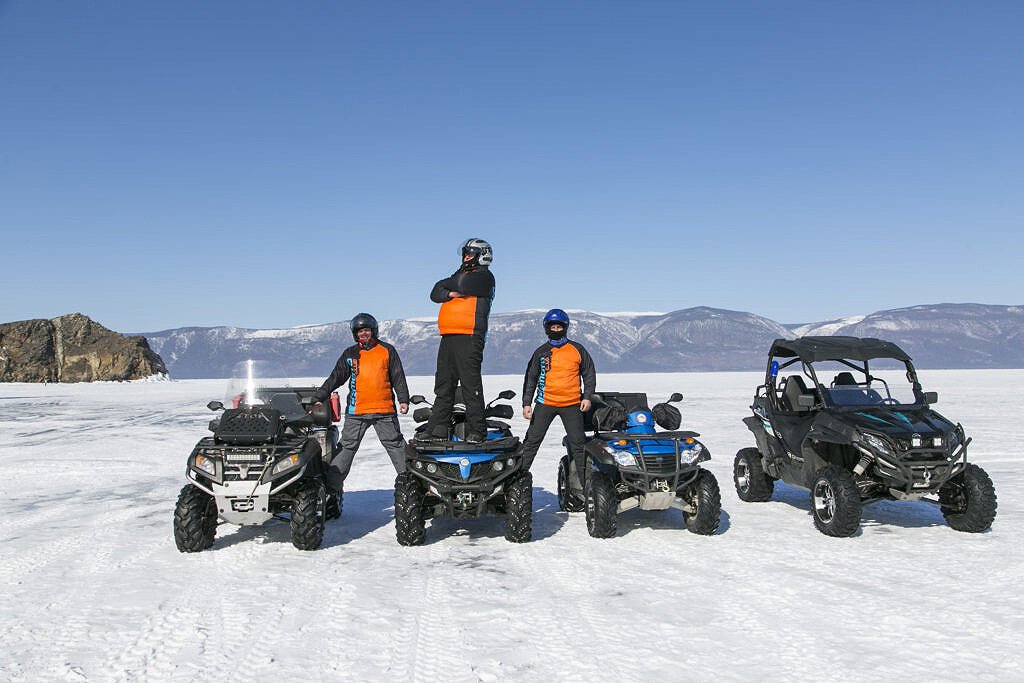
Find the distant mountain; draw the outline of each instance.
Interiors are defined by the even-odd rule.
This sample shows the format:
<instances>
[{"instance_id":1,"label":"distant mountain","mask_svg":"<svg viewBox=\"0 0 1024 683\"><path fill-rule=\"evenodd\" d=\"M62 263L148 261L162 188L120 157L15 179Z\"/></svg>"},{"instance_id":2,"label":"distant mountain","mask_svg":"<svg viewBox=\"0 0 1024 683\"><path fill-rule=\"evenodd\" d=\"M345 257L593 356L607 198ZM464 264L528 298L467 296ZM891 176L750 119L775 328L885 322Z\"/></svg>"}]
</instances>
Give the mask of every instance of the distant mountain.
<instances>
[{"instance_id":1,"label":"distant mountain","mask_svg":"<svg viewBox=\"0 0 1024 683\"><path fill-rule=\"evenodd\" d=\"M573 322L569 335L588 347L600 372L735 370L760 370L764 366L767 349L774 338L809 334L873 336L895 341L905 348L922 368L997 368L1024 367L1024 307L972 304L941 304L889 310L837 320L788 326L754 314L706 307L690 308L663 314L570 312ZM231 327L182 328L144 334L153 350L160 354L174 378L211 378L228 376L234 363L245 358L276 359L288 374L296 377L327 376L341 350L353 342L347 322L282 329L256 330ZM485 356L485 373L522 373L531 352L545 340L539 322L544 312L538 309L492 315ZM382 320L380 336L398 347L408 375L430 375L434 372L438 338L434 319Z\"/></svg>"},{"instance_id":2,"label":"distant mountain","mask_svg":"<svg viewBox=\"0 0 1024 683\"><path fill-rule=\"evenodd\" d=\"M935 304L888 310L848 319L798 326L792 329L793 335L844 335L881 338L895 342L911 354L917 366L936 368L1024 368L1024 306L998 306L975 304Z\"/></svg>"}]
</instances>

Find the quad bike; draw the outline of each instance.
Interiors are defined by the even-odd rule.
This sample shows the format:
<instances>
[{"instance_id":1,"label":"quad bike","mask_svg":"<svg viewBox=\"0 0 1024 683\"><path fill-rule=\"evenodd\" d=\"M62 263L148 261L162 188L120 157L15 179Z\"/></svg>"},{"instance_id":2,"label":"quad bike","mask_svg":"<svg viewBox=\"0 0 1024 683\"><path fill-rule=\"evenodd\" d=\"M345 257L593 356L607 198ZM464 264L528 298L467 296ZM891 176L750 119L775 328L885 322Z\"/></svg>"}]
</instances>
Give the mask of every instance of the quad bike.
<instances>
[{"instance_id":1,"label":"quad bike","mask_svg":"<svg viewBox=\"0 0 1024 683\"><path fill-rule=\"evenodd\" d=\"M212 546L219 521L240 525L259 525L274 518L290 523L292 545L301 550L314 550L321 545L326 521L341 515L341 492L327 492L325 469L337 447L338 432L333 423L340 419L340 401L335 393L328 406L314 402L315 387L293 388L263 360L241 362L228 386L229 409L220 401L211 401L207 408L224 413L210 421L211 436L201 438L188 457L186 472L187 483L181 490L174 513L174 539L180 552L199 552Z\"/></svg>"}]
</instances>

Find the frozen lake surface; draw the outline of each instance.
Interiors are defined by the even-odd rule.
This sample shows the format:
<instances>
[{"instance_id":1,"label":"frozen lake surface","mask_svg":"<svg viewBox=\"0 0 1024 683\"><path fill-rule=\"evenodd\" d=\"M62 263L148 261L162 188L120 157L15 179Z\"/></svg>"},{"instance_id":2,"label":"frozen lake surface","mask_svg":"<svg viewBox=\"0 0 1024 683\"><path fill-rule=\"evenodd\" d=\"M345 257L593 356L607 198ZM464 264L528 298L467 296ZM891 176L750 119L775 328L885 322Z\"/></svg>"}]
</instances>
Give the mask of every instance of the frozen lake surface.
<instances>
[{"instance_id":1,"label":"frozen lake surface","mask_svg":"<svg viewBox=\"0 0 1024 683\"><path fill-rule=\"evenodd\" d=\"M212 416L204 404L223 397L222 381L73 385L0 384L0 586L0 679L7 680L500 680L1021 680L1024 630L1021 425L1024 417L1024 370L1003 371L921 371L924 388L940 392L939 412L962 424L974 439L969 458L986 469L995 483L1000 508L991 532L965 535L946 526L938 509L925 503L881 503L865 508L861 532L846 540L823 536L812 527L807 492L778 483L772 501L756 505L738 500L731 479L732 457L754 441L743 424L759 373L599 375L599 390L648 391L653 403L681 390L684 427L698 431L713 455L707 466L721 483L723 508L719 534L706 538L686 532L679 512L630 511L620 517L618 538L590 539L582 513L558 512L554 482L562 432L556 420L534 466L534 541L520 546L504 541L502 519L431 522L422 548L399 547L394 536L391 463L370 431L346 485L344 517L329 523L322 549L304 553L292 547L286 523L243 528L222 525L210 552L180 555L173 542L170 522L188 454ZM521 389L521 376L487 376L488 397L505 388ZM430 394L432 378L410 378L412 392ZM514 434L526 433L515 399ZM402 417L403 430L411 436L412 418Z\"/></svg>"}]
</instances>

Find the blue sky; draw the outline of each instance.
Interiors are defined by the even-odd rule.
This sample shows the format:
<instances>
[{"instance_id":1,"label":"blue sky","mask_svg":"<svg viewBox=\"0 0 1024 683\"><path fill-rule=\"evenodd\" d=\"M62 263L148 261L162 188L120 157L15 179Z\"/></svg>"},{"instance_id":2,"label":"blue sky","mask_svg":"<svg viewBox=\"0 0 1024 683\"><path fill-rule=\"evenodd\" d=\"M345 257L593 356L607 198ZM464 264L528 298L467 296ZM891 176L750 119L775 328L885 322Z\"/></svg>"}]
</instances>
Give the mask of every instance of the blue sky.
<instances>
[{"instance_id":1,"label":"blue sky","mask_svg":"<svg viewBox=\"0 0 1024 683\"><path fill-rule=\"evenodd\" d=\"M80 311L119 331L152 331L188 325L286 326L343 320L364 309L383 319L434 314L428 290L457 266L456 246L469 235L487 238L495 246L496 311L555 307L597 310L671 310L702 305L750 311L784 322L804 322L937 301L1024 304L1024 105L1024 3L1016 2L270 2L0 1L0 227L4 254L0 322Z\"/></svg>"}]
</instances>

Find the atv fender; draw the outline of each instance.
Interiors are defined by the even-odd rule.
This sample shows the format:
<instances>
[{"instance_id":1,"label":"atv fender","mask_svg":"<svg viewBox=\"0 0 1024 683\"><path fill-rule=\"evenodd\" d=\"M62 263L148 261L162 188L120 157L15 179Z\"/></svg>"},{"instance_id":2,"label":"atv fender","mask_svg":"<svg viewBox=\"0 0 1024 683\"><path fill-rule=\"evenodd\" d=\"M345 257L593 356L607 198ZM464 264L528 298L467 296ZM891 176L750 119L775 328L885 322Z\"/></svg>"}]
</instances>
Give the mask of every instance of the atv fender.
<instances>
[{"instance_id":1,"label":"atv fender","mask_svg":"<svg viewBox=\"0 0 1024 683\"><path fill-rule=\"evenodd\" d=\"M585 445L585 450L592 468L596 470L604 470L608 468L618 469L613 456L607 452L599 440L593 439Z\"/></svg>"}]
</instances>

